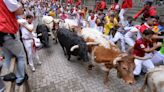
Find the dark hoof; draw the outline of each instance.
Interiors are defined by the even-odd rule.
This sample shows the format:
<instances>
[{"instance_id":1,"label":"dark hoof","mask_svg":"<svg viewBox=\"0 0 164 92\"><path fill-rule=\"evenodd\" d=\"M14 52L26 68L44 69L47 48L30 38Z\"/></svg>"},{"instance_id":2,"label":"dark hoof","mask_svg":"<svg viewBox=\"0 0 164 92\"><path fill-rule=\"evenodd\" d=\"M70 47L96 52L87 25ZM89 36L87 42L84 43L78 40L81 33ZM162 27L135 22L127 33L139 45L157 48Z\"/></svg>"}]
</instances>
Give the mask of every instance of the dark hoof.
<instances>
[{"instance_id":1,"label":"dark hoof","mask_svg":"<svg viewBox=\"0 0 164 92\"><path fill-rule=\"evenodd\" d=\"M77 59L78 60L82 60L79 56Z\"/></svg>"},{"instance_id":2,"label":"dark hoof","mask_svg":"<svg viewBox=\"0 0 164 92\"><path fill-rule=\"evenodd\" d=\"M91 65L88 65L88 70L93 70L91 69L95 66Z\"/></svg>"}]
</instances>

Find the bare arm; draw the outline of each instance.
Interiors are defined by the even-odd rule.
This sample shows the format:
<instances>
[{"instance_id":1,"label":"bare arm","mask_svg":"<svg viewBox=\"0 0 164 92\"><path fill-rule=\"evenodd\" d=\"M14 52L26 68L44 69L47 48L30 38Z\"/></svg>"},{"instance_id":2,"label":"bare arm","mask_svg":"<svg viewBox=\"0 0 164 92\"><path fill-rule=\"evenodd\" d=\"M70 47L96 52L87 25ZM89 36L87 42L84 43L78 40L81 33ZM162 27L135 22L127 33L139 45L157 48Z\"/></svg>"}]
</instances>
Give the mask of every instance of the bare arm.
<instances>
[{"instance_id":1,"label":"bare arm","mask_svg":"<svg viewBox=\"0 0 164 92\"><path fill-rule=\"evenodd\" d=\"M153 51L158 48L161 47L162 43L158 42L159 43L155 44L156 45L151 48L147 48L143 50L148 53Z\"/></svg>"},{"instance_id":2,"label":"bare arm","mask_svg":"<svg viewBox=\"0 0 164 92\"><path fill-rule=\"evenodd\" d=\"M141 57L134 55L135 60L136 59L143 60L151 59L151 57Z\"/></svg>"},{"instance_id":3,"label":"bare arm","mask_svg":"<svg viewBox=\"0 0 164 92\"><path fill-rule=\"evenodd\" d=\"M15 14L16 15L22 15L23 13L23 8L21 3L20 3L16 0L3 0L3 1L7 7L9 11Z\"/></svg>"},{"instance_id":4,"label":"bare arm","mask_svg":"<svg viewBox=\"0 0 164 92\"><path fill-rule=\"evenodd\" d=\"M28 25L28 27L22 24L21 26L25 28L30 32L34 31L33 30L33 27L29 27Z\"/></svg>"},{"instance_id":5,"label":"bare arm","mask_svg":"<svg viewBox=\"0 0 164 92\"><path fill-rule=\"evenodd\" d=\"M155 39L164 39L164 36L153 35L152 38Z\"/></svg>"},{"instance_id":6,"label":"bare arm","mask_svg":"<svg viewBox=\"0 0 164 92\"><path fill-rule=\"evenodd\" d=\"M14 15L20 15L24 14L24 10L22 6L21 7L17 9L14 13L16 14Z\"/></svg>"}]
</instances>

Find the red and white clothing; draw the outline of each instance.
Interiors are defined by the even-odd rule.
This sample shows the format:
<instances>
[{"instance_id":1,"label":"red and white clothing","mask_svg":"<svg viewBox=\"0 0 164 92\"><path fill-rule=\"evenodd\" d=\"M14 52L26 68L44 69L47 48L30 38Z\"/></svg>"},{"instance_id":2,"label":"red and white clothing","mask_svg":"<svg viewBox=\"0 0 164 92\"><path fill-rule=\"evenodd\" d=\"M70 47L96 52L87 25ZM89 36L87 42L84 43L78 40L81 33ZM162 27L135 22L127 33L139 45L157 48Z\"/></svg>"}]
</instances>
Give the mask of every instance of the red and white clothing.
<instances>
[{"instance_id":1,"label":"red and white clothing","mask_svg":"<svg viewBox=\"0 0 164 92\"><path fill-rule=\"evenodd\" d=\"M148 48L150 44L150 42L146 41L141 38L137 40L136 40L133 51L133 55L140 57L149 58L147 57L152 57L152 54L150 53L146 53L144 49ZM133 72L135 76L136 75L139 75L140 74L142 69L142 64L147 70L150 69L154 68L154 65L152 61L150 60L152 59L139 60L141 59L135 59L134 62L135 62L135 66L136 66Z\"/></svg>"},{"instance_id":2,"label":"red and white clothing","mask_svg":"<svg viewBox=\"0 0 164 92\"><path fill-rule=\"evenodd\" d=\"M94 15L88 17L89 27L92 28L96 28L96 21L97 17Z\"/></svg>"},{"instance_id":3,"label":"red and white clothing","mask_svg":"<svg viewBox=\"0 0 164 92\"><path fill-rule=\"evenodd\" d=\"M0 3L0 8L1 6L0 10L1 14L0 12L0 32L6 33L10 33L13 34L17 33L17 32L19 28L19 23L18 25L16 17L14 13L10 13L15 11L22 6L21 5L21 4L18 3L17 0L1 0L0 2L4 2L2 3Z\"/></svg>"},{"instance_id":4,"label":"red and white clothing","mask_svg":"<svg viewBox=\"0 0 164 92\"><path fill-rule=\"evenodd\" d=\"M151 16L156 16L157 12L156 13L156 8L153 6L152 6L148 9L145 7L144 7L132 18L137 19L143 12L143 17L146 18L150 17Z\"/></svg>"},{"instance_id":5,"label":"red and white clothing","mask_svg":"<svg viewBox=\"0 0 164 92\"><path fill-rule=\"evenodd\" d=\"M78 0L75 5L77 7L82 4L82 0Z\"/></svg>"},{"instance_id":6,"label":"red and white clothing","mask_svg":"<svg viewBox=\"0 0 164 92\"><path fill-rule=\"evenodd\" d=\"M130 8L132 8L132 0L123 0L122 4L121 9Z\"/></svg>"},{"instance_id":7,"label":"red and white clothing","mask_svg":"<svg viewBox=\"0 0 164 92\"><path fill-rule=\"evenodd\" d=\"M63 20L67 19L68 17L68 15L66 14L59 14L59 18Z\"/></svg>"},{"instance_id":8,"label":"red and white clothing","mask_svg":"<svg viewBox=\"0 0 164 92\"><path fill-rule=\"evenodd\" d=\"M67 5L70 4L70 5L73 4L74 0L67 0Z\"/></svg>"},{"instance_id":9,"label":"red and white clothing","mask_svg":"<svg viewBox=\"0 0 164 92\"><path fill-rule=\"evenodd\" d=\"M115 4L112 4L109 11L115 11L120 9L120 7L118 3L113 3Z\"/></svg>"},{"instance_id":10,"label":"red and white clothing","mask_svg":"<svg viewBox=\"0 0 164 92\"><path fill-rule=\"evenodd\" d=\"M123 0L120 13L119 12L120 23L123 24L125 20L124 17L124 16L128 9L132 8L132 0Z\"/></svg>"},{"instance_id":11,"label":"red and white clothing","mask_svg":"<svg viewBox=\"0 0 164 92\"><path fill-rule=\"evenodd\" d=\"M135 26L131 29L125 34L125 38L124 38L126 43L130 46L134 46L135 42L135 40L134 41L133 36L137 34L137 38L136 39L140 39L141 38L140 29L140 25L137 25Z\"/></svg>"},{"instance_id":12,"label":"red and white clothing","mask_svg":"<svg viewBox=\"0 0 164 92\"><path fill-rule=\"evenodd\" d=\"M26 26L28 28L22 27L21 28L22 37L21 37L23 41L24 47L25 45L25 50L26 50L29 63L29 64L31 67L31 68L35 70L34 65L33 59L35 56L37 60L40 64L38 53L37 55L35 47L34 38L33 40L34 37L32 33L33 32L31 32L27 29L33 30L34 26L33 24L29 24L25 19L19 19L18 22L22 25Z\"/></svg>"},{"instance_id":13,"label":"red and white clothing","mask_svg":"<svg viewBox=\"0 0 164 92\"><path fill-rule=\"evenodd\" d=\"M100 10L104 10L106 7L106 2L103 0L101 0L100 3Z\"/></svg>"},{"instance_id":14,"label":"red and white clothing","mask_svg":"<svg viewBox=\"0 0 164 92\"><path fill-rule=\"evenodd\" d=\"M141 24L140 31L142 33L147 29L151 29L153 28L146 23L145 22L142 26Z\"/></svg>"}]
</instances>

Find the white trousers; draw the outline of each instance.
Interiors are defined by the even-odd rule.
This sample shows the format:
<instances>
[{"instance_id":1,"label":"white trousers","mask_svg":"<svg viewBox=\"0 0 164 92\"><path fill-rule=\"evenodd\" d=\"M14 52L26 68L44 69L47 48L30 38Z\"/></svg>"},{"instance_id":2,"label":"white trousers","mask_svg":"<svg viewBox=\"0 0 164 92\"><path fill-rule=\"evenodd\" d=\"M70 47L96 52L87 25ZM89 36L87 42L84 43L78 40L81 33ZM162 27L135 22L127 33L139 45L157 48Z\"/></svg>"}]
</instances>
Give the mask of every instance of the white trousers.
<instances>
[{"instance_id":1,"label":"white trousers","mask_svg":"<svg viewBox=\"0 0 164 92\"><path fill-rule=\"evenodd\" d=\"M155 65L159 65L164 64L164 55L163 55L158 51L159 52L155 52L155 53L152 58L153 59L151 59L154 64Z\"/></svg>"},{"instance_id":2,"label":"white trousers","mask_svg":"<svg viewBox=\"0 0 164 92\"><path fill-rule=\"evenodd\" d=\"M120 14L119 12L120 23L123 24L125 23L125 16L124 16L128 9L127 8L125 9L121 9Z\"/></svg>"},{"instance_id":3,"label":"white trousers","mask_svg":"<svg viewBox=\"0 0 164 92\"><path fill-rule=\"evenodd\" d=\"M145 67L147 71L148 70L154 68L154 65L152 61L150 60L152 59L142 60L136 59L134 60L135 64L135 68L133 72L134 75L140 75L141 71L143 68L142 66L144 66L144 69ZM146 54L145 57L150 56L150 54Z\"/></svg>"},{"instance_id":4,"label":"white trousers","mask_svg":"<svg viewBox=\"0 0 164 92\"><path fill-rule=\"evenodd\" d=\"M134 38L126 37L124 38L126 43L130 46L133 47L135 43L136 42L132 39Z\"/></svg>"},{"instance_id":5,"label":"white trousers","mask_svg":"<svg viewBox=\"0 0 164 92\"><path fill-rule=\"evenodd\" d=\"M116 33L113 39L112 38L112 42L114 42L114 43L118 41L119 39L121 42L121 48L122 52L125 52L125 46L124 35L119 32L116 32Z\"/></svg>"},{"instance_id":6,"label":"white trousers","mask_svg":"<svg viewBox=\"0 0 164 92\"><path fill-rule=\"evenodd\" d=\"M39 61L39 57L37 53L35 53L33 46L33 40L23 40L24 45L26 50L29 63L30 66L33 67L34 67L33 57L34 58L38 59L36 60Z\"/></svg>"}]
</instances>

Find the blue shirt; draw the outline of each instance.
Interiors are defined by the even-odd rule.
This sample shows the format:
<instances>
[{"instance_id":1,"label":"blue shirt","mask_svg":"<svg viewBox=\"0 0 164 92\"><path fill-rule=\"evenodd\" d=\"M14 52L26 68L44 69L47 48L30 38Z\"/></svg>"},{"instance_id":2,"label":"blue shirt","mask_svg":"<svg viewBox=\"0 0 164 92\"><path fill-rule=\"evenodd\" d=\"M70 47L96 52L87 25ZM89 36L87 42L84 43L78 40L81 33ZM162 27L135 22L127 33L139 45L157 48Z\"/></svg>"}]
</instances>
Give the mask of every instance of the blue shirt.
<instances>
[{"instance_id":1,"label":"blue shirt","mask_svg":"<svg viewBox=\"0 0 164 92\"><path fill-rule=\"evenodd\" d=\"M158 28L160 33L163 29L164 31L164 26L159 25Z\"/></svg>"}]
</instances>

